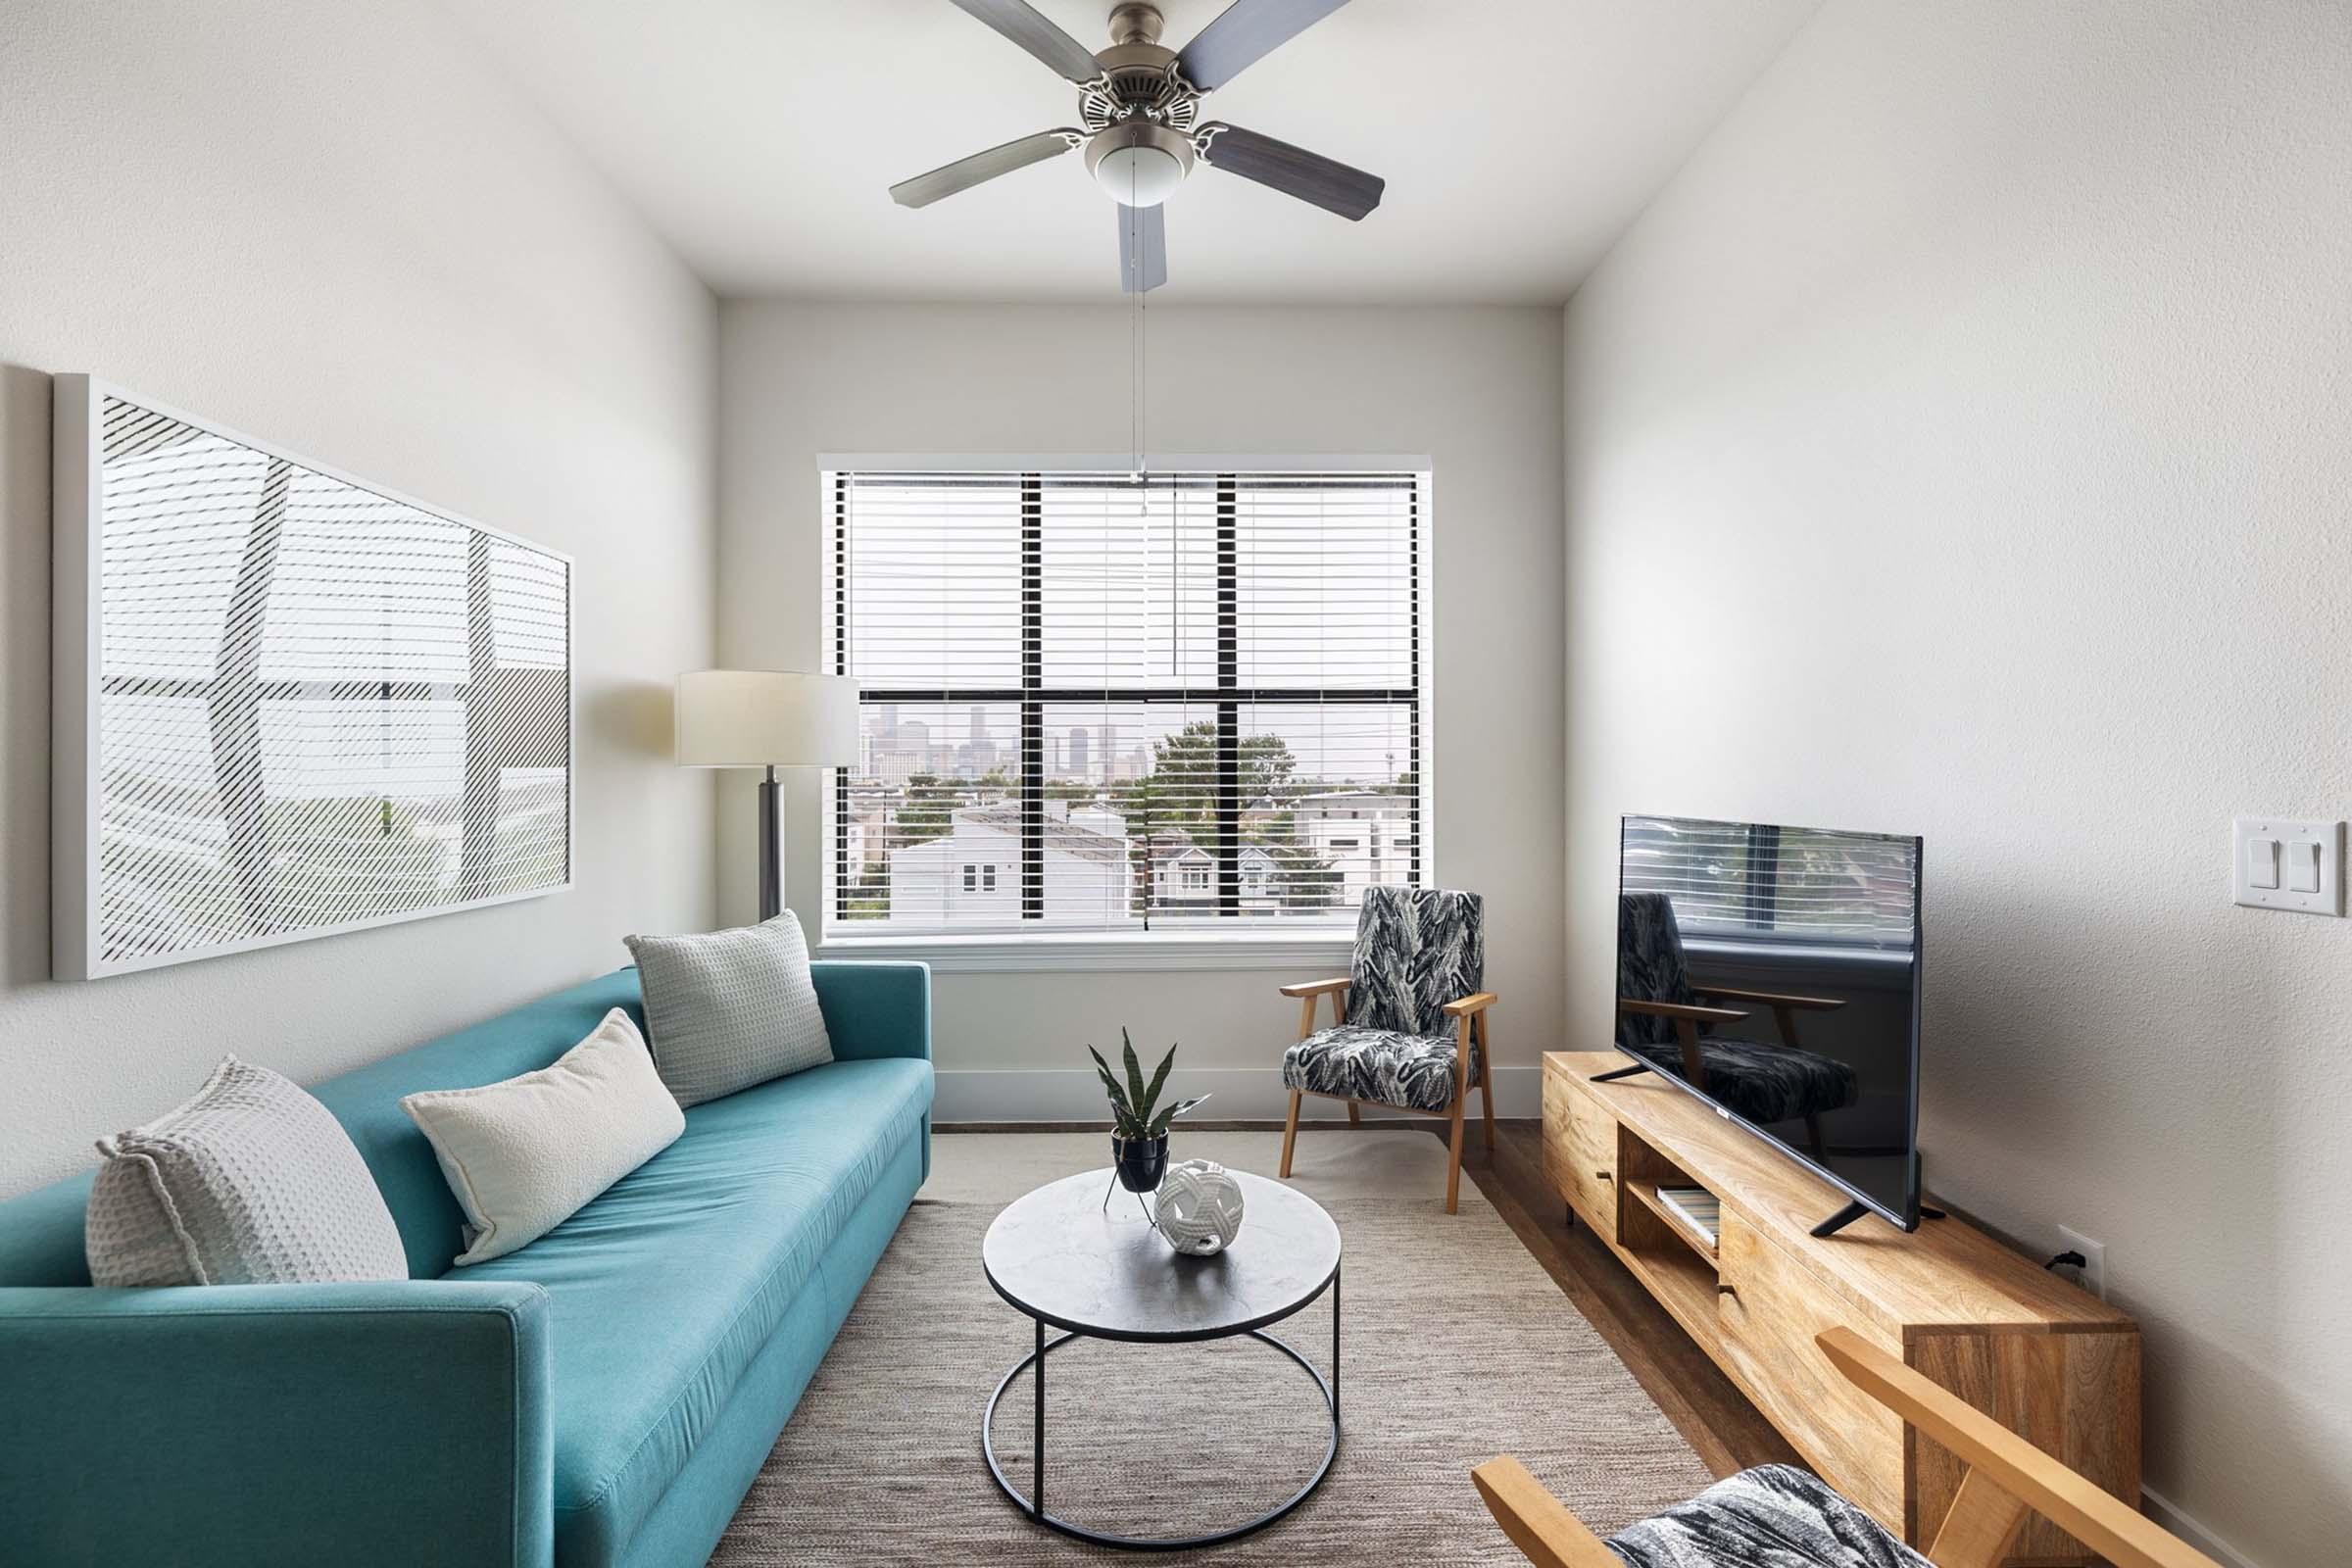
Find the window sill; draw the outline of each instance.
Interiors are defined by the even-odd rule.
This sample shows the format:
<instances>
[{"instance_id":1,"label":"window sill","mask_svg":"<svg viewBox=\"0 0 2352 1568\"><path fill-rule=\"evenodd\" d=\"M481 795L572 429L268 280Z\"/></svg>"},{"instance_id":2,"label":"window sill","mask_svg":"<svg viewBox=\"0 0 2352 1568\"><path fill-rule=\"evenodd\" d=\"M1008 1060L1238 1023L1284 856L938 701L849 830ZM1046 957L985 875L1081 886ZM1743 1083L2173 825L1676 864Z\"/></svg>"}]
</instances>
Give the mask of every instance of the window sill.
<instances>
[{"instance_id":1,"label":"window sill","mask_svg":"<svg viewBox=\"0 0 2352 1568\"><path fill-rule=\"evenodd\" d=\"M898 958L925 960L936 972L1174 971L1346 970L1352 948L1352 931L1336 927L1316 933L1203 935L1083 933L1041 935L916 936L825 936L814 955L821 959Z\"/></svg>"}]
</instances>

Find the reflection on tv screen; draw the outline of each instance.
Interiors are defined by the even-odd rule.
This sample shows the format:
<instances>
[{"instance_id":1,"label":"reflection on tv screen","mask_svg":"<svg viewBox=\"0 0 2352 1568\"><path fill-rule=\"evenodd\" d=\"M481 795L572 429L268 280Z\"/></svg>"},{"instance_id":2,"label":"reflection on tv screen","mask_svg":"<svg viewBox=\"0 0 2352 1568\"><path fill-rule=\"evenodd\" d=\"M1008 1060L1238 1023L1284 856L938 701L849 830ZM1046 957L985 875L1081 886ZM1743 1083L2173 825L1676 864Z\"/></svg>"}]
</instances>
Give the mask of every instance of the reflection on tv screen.
<instances>
[{"instance_id":1,"label":"reflection on tv screen","mask_svg":"<svg viewBox=\"0 0 2352 1568\"><path fill-rule=\"evenodd\" d=\"M1914 837L1667 817L1628 816L1622 825L1616 1046L1740 1118L1899 1220L1915 1206L1920 840Z\"/></svg>"}]
</instances>

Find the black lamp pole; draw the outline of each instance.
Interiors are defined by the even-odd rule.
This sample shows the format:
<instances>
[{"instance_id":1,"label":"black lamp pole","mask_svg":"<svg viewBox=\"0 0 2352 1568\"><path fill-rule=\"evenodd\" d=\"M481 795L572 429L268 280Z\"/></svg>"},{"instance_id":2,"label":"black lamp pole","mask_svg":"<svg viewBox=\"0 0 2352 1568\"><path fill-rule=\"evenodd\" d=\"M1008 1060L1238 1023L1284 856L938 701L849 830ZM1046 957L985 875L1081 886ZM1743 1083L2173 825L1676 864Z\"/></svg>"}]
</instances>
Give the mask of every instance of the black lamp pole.
<instances>
[{"instance_id":1,"label":"black lamp pole","mask_svg":"<svg viewBox=\"0 0 2352 1568\"><path fill-rule=\"evenodd\" d=\"M760 919L763 922L781 913L781 871L778 841L779 806L776 768L771 764L766 767L759 789L760 830L759 839L760 892Z\"/></svg>"}]
</instances>

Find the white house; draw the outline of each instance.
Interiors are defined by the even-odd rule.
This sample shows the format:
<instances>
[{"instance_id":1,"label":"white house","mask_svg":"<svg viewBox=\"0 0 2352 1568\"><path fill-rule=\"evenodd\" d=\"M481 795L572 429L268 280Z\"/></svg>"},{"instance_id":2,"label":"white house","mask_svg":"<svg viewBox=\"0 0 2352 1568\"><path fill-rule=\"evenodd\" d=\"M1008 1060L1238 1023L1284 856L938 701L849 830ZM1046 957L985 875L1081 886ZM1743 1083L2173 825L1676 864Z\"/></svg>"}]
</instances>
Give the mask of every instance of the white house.
<instances>
[{"instance_id":1,"label":"white house","mask_svg":"<svg viewBox=\"0 0 2352 1568\"><path fill-rule=\"evenodd\" d=\"M1214 854L1197 845L1187 844L1171 853L1155 852L1152 868L1152 906L1157 911L1214 913L1219 896ZM1239 855L1240 906L1247 913L1278 912L1273 883L1277 864L1273 856L1259 845L1245 846Z\"/></svg>"},{"instance_id":2,"label":"white house","mask_svg":"<svg viewBox=\"0 0 2352 1568\"><path fill-rule=\"evenodd\" d=\"M1340 874L1338 903L1350 908L1360 903L1362 892L1367 886L1400 884L1407 882L1416 845L1409 802L1388 792L1363 790L1332 792L1306 797L1297 806L1299 838Z\"/></svg>"},{"instance_id":3,"label":"white house","mask_svg":"<svg viewBox=\"0 0 2352 1568\"><path fill-rule=\"evenodd\" d=\"M890 919L934 925L1007 928L1021 923L1020 806L1009 802L956 810L947 835L891 851ZM1089 809L1073 814L1064 802L1046 802L1043 923L1095 927L1133 920L1126 890L1129 842L1115 813Z\"/></svg>"}]
</instances>

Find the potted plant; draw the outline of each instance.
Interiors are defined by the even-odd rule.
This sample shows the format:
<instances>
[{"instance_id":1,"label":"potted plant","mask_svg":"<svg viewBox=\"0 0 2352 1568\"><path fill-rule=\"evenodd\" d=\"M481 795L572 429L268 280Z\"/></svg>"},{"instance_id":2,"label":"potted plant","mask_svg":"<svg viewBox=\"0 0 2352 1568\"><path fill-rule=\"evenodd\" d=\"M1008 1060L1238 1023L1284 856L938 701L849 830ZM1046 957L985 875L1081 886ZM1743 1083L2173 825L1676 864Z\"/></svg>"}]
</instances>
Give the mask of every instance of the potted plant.
<instances>
[{"instance_id":1,"label":"potted plant","mask_svg":"<svg viewBox=\"0 0 2352 1568\"><path fill-rule=\"evenodd\" d=\"M1147 1084L1127 1031L1122 1027L1124 1084L1091 1044L1088 1049L1106 1090L1113 1114L1112 1147L1119 1184L1139 1195L1156 1190L1167 1166L1167 1135L1170 1122L1205 1101L1205 1095L1158 1108L1159 1097L1170 1070L1177 1048L1173 1044Z\"/></svg>"}]
</instances>

